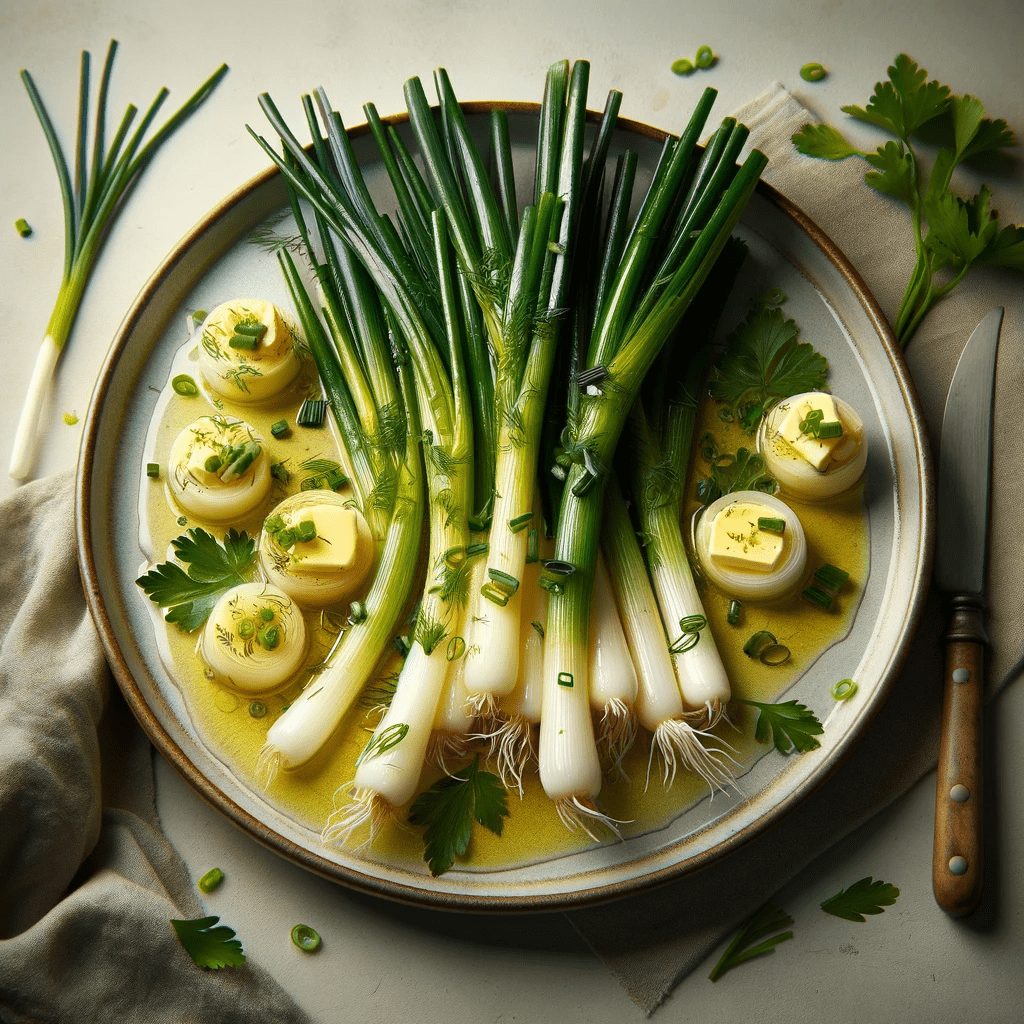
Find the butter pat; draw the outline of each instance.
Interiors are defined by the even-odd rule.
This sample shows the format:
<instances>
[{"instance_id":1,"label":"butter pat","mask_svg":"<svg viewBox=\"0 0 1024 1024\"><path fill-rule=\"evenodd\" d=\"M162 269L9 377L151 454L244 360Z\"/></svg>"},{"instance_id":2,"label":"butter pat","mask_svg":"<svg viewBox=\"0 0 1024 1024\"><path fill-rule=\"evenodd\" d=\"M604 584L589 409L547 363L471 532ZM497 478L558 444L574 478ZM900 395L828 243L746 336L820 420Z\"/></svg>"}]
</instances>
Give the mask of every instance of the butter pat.
<instances>
[{"instance_id":1,"label":"butter pat","mask_svg":"<svg viewBox=\"0 0 1024 1024\"><path fill-rule=\"evenodd\" d=\"M216 472L208 472L205 467L208 459L212 456L219 454L220 446L204 438L197 438L194 444L190 449L185 469L186 473L193 477L201 483L209 487L223 486Z\"/></svg>"},{"instance_id":2,"label":"butter pat","mask_svg":"<svg viewBox=\"0 0 1024 1024\"><path fill-rule=\"evenodd\" d=\"M305 520L313 520L317 536L312 540L295 543L291 550L293 571L300 573L321 573L325 571L339 571L351 569L356 563L359 539L357 515L353 509L336 505L318 505L294 511L285 520L287 526L292 527Z\"/></svg>"},{"instance_id":3,"label":"butter pat","mask_svg":"<svg viewBox=\"0 0 1024 1024\"><path fill-rule=\"evenodd\" d=\"M780 534L759 529L757 520L762 517L775 517L775 511L767 506L744 501L737 501L728 505L717 514L712 524L708 544L708 555L713 563L722 568L768 573L775 570L784 549L784 537Z\"/></svg>"},{"instance_id":4,"label":"butter pat","mask_svg":"<svg viewBox=\"0 0 1024 1024\"><path fill-rule=\"evenodd\" d=\"M822 414L821 422L841 422L835 403L830 395L823 393L816 393L810 396L801 396L799 400L794 400L778 427L780 436L818 471L823 471L833 458L833 450L844 441L844 434L833 438L817 439L802 430L800 425L812 410L820 410Z\"/></svg>"}]
</instances>

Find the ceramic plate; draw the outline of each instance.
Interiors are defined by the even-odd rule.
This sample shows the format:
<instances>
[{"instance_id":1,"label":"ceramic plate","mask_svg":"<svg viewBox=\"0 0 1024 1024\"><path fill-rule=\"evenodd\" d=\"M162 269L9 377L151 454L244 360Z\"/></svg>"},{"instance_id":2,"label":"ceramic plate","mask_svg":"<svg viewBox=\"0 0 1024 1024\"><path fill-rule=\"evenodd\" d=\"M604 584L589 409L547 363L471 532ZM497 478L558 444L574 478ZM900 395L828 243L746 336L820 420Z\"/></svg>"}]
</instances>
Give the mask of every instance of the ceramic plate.
<instances>
[{"instance_id":1,"label":"ceramic plate","mask_svg":"<svg viewBox=\"0 0 1024 1024\"><path fill-rule=\"evenodd\" d=\"M77 483L80 559L88 599L115 676L127 700L154 744L203 797L251 836L298 864L363 891L420 904L459 910L549 910L608 900L698 870L770 825L813 791L851 751L886 698L920 611L928 582L933 531L930 472L921 418L904 364L874 300L838 249L800 210L762 182L737 229L751 250L736 293L747 298L766 286L779 286L788 296L785 310L830 363L830 385L861 413L871 453L865 487L871 547L867 575L853 627L792 684L786 695L816 709L825 726L818 750L786 758L767 748L741 779L741 790L694 802L666 825L633 838L505 867L457 867L435 880L422 864L326 848L315 830L290 819L256 783L236 777L191 720L181 692L160 659L153 619L135 581L146 558L140 546L138 500L145 469L144 445L160 387L166 383L172 359L184 341L185 312L249 293L290 305L276 260L247 240L254 230L280 216L287 204L277 172L266 172L227 198L172 251L143 290L119 331L101 374L87 424ZM528 180L538 115L533 105L507 105L521 182ZM641 166L650 171L663 134L645 126L627 123L618 130L617 144L640 150ZM356 129L353 140L372 191L384 195L385 176L368 135ZM850 675L859 682L857 700L836 703L828 693L833 682ZM490 104L467 105L472 123L482 129Z\"/></svg>"}]
</instances>

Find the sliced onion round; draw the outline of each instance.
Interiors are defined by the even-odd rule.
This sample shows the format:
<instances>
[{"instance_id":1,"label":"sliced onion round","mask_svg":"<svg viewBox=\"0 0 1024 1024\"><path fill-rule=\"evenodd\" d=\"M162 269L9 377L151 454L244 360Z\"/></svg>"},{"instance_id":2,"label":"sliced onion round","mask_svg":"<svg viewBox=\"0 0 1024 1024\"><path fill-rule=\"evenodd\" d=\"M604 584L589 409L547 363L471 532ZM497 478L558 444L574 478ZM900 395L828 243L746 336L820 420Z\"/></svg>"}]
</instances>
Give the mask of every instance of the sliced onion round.
<instances>
[{"instance_id":1,"label":"sliced onion round","mask_svg":"<svg viewBox=\"0 0 1024 1024\"><path fill-rule=\"evenodd\" d=\"M867 442L862 421L852 406L835 396L831 396L844 427L844 436L833 450L834 459L823 472L818 470L779 435L779 425L793 404L814 396L813 391L790 398L777 404L763 418L757 434L757 447L765 459L767 471L777 479L782 493L799 500L816 501L832 498L847 490L859 481L865 470L867 459Z\"/></svg>"},{"instance_id":2,"label":"sliced onion round","mask_svg":"<svg viewBox=\"0 0 1024 1024\"><path fill-rule=\"evenodd\" d=\"M807 562L807 544L802 526L795 512L777 498L757 491L741 491L724 495L705 509L696 524L694 534L696 552L703 572L712 583L729 596L749 600L771 600L788 594L801 583L805 574ZM709 546L714 520L731 505L748 503L763 507L770 516L785 520L785 527L782 534L783 548L775 569L769 572L754 570L744 570L718 565L709 556Z\"/></svg>"},{"instance_id":3,"label":"sliced onion round","mask_svg":"<svg viewBox=\"0 0 1024 1024\"><path fill-rule=\"evenodd\" d=\"M200 647L201 657L219 681L245 694L256 695L272 692L284 686L301 667L306 653L306 630L301 611L289 597L277 587L262 581L235 586L220 598L209 616L202 635ZM272 639L267 635L270 629L277 630Z\"/></svg>"}]
</instances>

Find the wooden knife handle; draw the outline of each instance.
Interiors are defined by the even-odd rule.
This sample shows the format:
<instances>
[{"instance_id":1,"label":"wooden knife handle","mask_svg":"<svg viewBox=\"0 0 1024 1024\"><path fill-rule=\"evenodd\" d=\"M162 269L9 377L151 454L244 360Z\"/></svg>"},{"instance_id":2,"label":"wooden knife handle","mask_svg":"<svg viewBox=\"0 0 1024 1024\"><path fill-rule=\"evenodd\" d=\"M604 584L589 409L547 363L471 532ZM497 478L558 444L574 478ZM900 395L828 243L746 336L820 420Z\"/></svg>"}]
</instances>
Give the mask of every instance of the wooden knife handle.
<instances>
[{"instance_id":1,"label":"wooden knife handle","mask_svg":"<svg viewBox=\"0 0 1024 1024\"><path fill-rule=\"evenodd\" d=\"M943 707L939 756L933 858L933 890L938 904L953 917L965 916L975 909L981 898L983 881L982 816L982 717L984 682L984 647L987 642L983 616L983 604L980 598L962 595L953 598L953 614L947 641Z\"/></svg>"}]
</instances>

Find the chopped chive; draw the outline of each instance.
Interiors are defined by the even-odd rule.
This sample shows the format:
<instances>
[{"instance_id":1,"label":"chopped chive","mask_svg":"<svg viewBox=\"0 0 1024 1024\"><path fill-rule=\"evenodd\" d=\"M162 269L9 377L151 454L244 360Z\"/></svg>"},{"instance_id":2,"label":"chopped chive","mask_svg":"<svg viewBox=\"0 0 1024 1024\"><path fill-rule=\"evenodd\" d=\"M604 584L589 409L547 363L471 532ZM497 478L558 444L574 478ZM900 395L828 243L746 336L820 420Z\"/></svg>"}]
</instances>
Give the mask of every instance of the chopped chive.
<instances>
[{"instance_id":1,"label":"chopped chive","mask_svg":"<svg viewBox=\"0 0 1024 1024\"><path fill-rule=\"evenodd\" d=\"M758 658L765 666L777 666L783 664L789 660L791 652L787 646L776 643L772 643L762 648L758 654Z\"/></svg>"},{"instance_id":2,"label":"chopped chive","mask_svg":"<svg viewBox=\"0 0 1024 1024\"><path fill-rule=\"evenodd\" d=\"M845 701L850 699L857 693L858 685L852 678L847 678L834 683L829 692L833 698L838 701Z\"/></svg>"},{"instance_id":3,"label":"chopped chive","mask_svg":"<svg viewBox=\"0 0 1024 1024\"><path fill-rule=\"evenodd\" d=\"M600 383L607 379L610 375L606 366L602 365L598 365L582 371L578 374L577 379L578 387L582 390Z\"/></svg>"},{"instance_id":4,"label":"chopped chive","mask_svg":"<svg viewBox=\"0 0 1024 1024\"><path fill-rule=\"evenodd\" d=\"M534 528L530 528L528 535L528 541L527 552L525 561L528 565L539 561L539 540L538 531Z\"/></svg>"},{"instance_id":5,"label":"chopped chive","mask_svg":"<svg viewBox=\"0 0 1024 1024\"><path fill-rule=\"evenodd\" d=\"M786 523L784 519L773 517L759 517L757 524L759 529L780 534L784 532Z\"/></svg>"},{"instance_id":6,"label":"chopped chive","mask_svg":"<svg viewBox=\"0 0 1024 1024\"><path fill-rule=\"evenodd\" d=\"M269 626L257 633L257 639L260 644L265 650L270 651L274 650L277 646L280 640L280 630L278 626Z\"/></svg>"},{"instance_id":7,"label":"chopped chive","mask_svg":"<svg viewBox=\"0 0 1024 1024\"><path fill-rule=\"evenodd\" d=\"M240 622L237 628L237 631L240 638L247 639L254 635L255 631L255 624L249 619L245 619Z\"/></svg>"},{"instance_id":8,"label":"chopped chive","mask_svg":"<svg viewBox=\"0 0 1024 1024\"><path fill-rule=\"evenodd\" d=\"M469 545L465 548L468 559L480 554L486 554L489 550L489 545L486 541Z\"/></svg>"},{"instance_id":9,"label":"chopped chive","mask_svg":"<svg viewBox=\"0 0 1024 1024\"><path fill-rule=\"evenodd\" d=\"M693 62L686 58L682 58L672 62L671 69L674 74L681 76L690 75L694 70L694 66Z\"/></svg>"},{"instance_id":10,"label":"chopped chive","mask_svg":"<svg viewBox=\"0 0 1024 1024\"><path fill-rule=\"evenodd\" d=\"M199 389L194 379L189 374L179 374L172 379L171 385L174 392L180 396L185 397L193 397L199 394Z\"/></svg>"},{"instance_id":11,"label":"chopped chive","mask_svg":"<svg viewBox=\"0 0 1024 1024\"><path fill-rule=\"evenodd\" d=\"M574 683L574 678L572 673L566 672L559 672L557 678L558 685L573 689Z\"/></svg>"},{"instance_id":12,"label":"chopped chive","mask_svg":"<svg viewBox=\"0 0 1024 1024\"><path fill-rule=\"evenodd\" d=\"M698 633L707 626L708 619L702 614L696 614L682 617L679 622L679 627L683 633Z\"/></svg>"},{"instance_id":13,"label":"chopped chive","mask_svg":"<svg viewBox=\"0 0 1024 1024\"><path fill-rule=\"evenodd\" d=\"M224 875L221 869L217 868L213 868L205 873L197 882L197 888L205 894L211 893L220 886L224 879Z\"/></svg>"},{"instance_id":14,"label":"chopped chive","mask_svg":"<svg viewBox=\"0 0 1024 1024\"><path fill-rule=\"evenodd\" d=\"M350 605L348 619L350 624L355 625L366 620L368 612L366 604L361 601L353 601Z\"/></svg>"},{"instance_id":15,"label":"chopped chive","mask_svg":"<svg viewBox=\"0 0 1024 1024\"><path fill-rule=\"evenodd\" d=\"M466 647L466 643L463 637L459 636L454 636L449 641L446 653L447 661L452 662L457 660L465 654Z\"/></svg>"},{"instance_id":16,"label":"chopped chive","mask_svg":"<svg viewBox=\"0 0 1024 1024\"><path fill-rule=\"evenodd\" d=\"M513 518L508 521L508 527L511 532L516 533L527 527L533 517L533 512L527 512Z\"/></svg>"},{"instance_id":17,"label":"chopped chive","mask_svg":"<svg viewBox=\"0 0 1024 1024\"><path fill-rule=\"evenodd\" d=\"M698 48L695 58L695 63L698 68L705 69L711 67L714 63L716 59L711 47L705 45Z\"/></svg>"},{"instance_id":18,"label":"chopped chive","mask_svg":"<svg viewBox=\"0 0 1024 1024\"><path fill-rule=\"evenodd\" d=\"M267 326L260 322L248 323L250 322L240 322L235 325L233 330L237 334L251 336L258 340L263 337L267 330Z\"/></svg>"},{"instance_id":19,"label":"chopped chive","mask_svg":"<svg viewBox=\"0 0 1024 1024\"><path fill-rule=\"evenodd\" d=\"M814 584L802 590L802 596L809 601L826 610L830 608L833 600L833 594Z\"/></svg>"},{"instance_id":20,"label":"chopped chive","mask_svg":"<svg viewBox=\"0 0 1024 1024\"><path fill-rule=\"evenodd\" d=\"M271 425L270 431L273 437L277 438L286 435L289 431L289 425L287 419L282 419Z\"/></svg>"},{"instance_id":21,"label":"chopped chive","mask_svg":"<svg viewBox=\"0 0 1024 1024\"><path fill-rule=\"evenodd\" d=\"M823 65L817 62L811 62L804 65L800 68L800 77L804 80L810 82L816 82L821 80L826 77L827 72Z\"/></svg>"},{"instance_id":22,"label":"chopped chive","mask_svg":"<svg viewBox=\"0 0 1024 1024\"><path fill-rule=\"evenodd\" d=\"M266 704L263 701L255 700L250 703L249 708L248 708L250 716L257 719L265 716L267 712Z\"/></svg>"},{"instance_id":23,"label":"chopped chive","mask_svg":"<svg viewBox=\"0 0 1024 1024\"><path fill-rule=\"evenodd\" d=\"M837 593L845 584L849 578L849 573L827 562L814 572L814 580L825 588Z\"/></svg>"},{"instance_id":24,"label":"chopped chive","mask_svg":"<svg viewBox=\"0 0 1024 1024\"><path fill-rule=\"evenodd\" d=\"M568 576L576 571L576 566L568 561L556 559L548 559L543 562L543 567L550 572L563 576Z\"/></svg>"},{"instance_id":25,"label":"chopped chive","mask_svg":"<svg viewBox=\"0 0 1024 1024\"><path fill-rule=\"evenodd\" d=\"M700 633L697 631L684 631L668 648L670 654L675 655L685 653L697 646L700 639Z\"/></svg>"},{"instance_id":26,"label":"chopped chive","mask_svg":"<svg viewBox=\"0 0 1024 1024\"><path fill-rule=\"evenodd\" d=\"M269 607L260 608L259 614L262 621L269 622L273 620L275 612Z\"/></svg>"},{"instance_id":27,"label":"chopped chive","mask_svg":"<svg viewBox=\"0 0 1024 1024\"><path fill-rule=\"evenodd\" d=\"M841 421L829 421L819 423L817 437L820 439L825 439L841 437L843 434L843 426Z\"/></svg>"},{"instance_id":28,"label":"chopped chive","mask_svg":"<svg viewBox=\"0 0 1024 1024\"><path fill-rule=\"evenodd\" d=\"M305 952L310 953L314 952L320 948L322 940L319 934L311 927L305 925L297 924L291 931L291 937L292 941L297 947Z\"/></svg>"},{"instance_id":29,"label":"chopped chive","mask_svg":"<svg viewBox=\"0 0 1024 1024\"><path fill-rule=\"evenodd\" d=\"M489 569L488 574L490 578L488 582L483 585L480 590L481 595L503 608L514 593L518 590L520 583L515 577L496 569Z\"/></svg>"},{"instance_id":30,"label":"chopped chive","mask_svg":"<svg viewBox=\"0 0 1024 1024\"><path fill-rule=\"evenodd\" d=\"M272 477L287 485L290 479L290 475L283 463L278 462L276 463L272 463L270 470Z\"/></svg>"},{"instance_id":31,"label":"chopped chive","mask_svg":"<svg viewBox=\"0 0 1024 1024\"><path fill-rule=\"evenodd\" d=\"M346 485L350 481L344 472L339 469L329 470L326 475L325 479L329 489L335 491Z\"/></svg>"},{"instance_id":32,"label":"chopped chive","mask_svg":"<svg viewBox=\"0 0 1024 1024\"><path fill-rule=\"evenodd\" d=\"M318 399L305 399L301 406L295 419L298 426L318 428L323 425L326 414L327 404L326 400Z\"/></svg>"},{"instance_id":33,"label":"chopped chive","mask_svg":"<svg viewBox=\"0 0 1024 1024\"><path fill-rule=\"evenodd\" d=\"M146 472L149 478L156 479L160 477L160 467L158 463L148 463Z\"/></svg>"},{"instance_id":34,"label":"chopped chive","mask_svg":"<svg viewBox=\"0 0 1024 1024\"><path fill-rule=\"evenodd\" d=\"M20 236L24 238L31 236L33 230L25 218L18 218L15 222L15 227Z\"/></svg>"},{"instance_id":35,"label":"chopped chive","mask_svg":"<svg viewBox=\"0 0 1024 1024\"><path fill-rule=\"evenodd\" d=\"M727 622L731 625L738 625L739 623L742 608L741 601L734 599L730 601L727 616Z\"/></svg>"},{"instance_id":36,"label":"chopped chive","mask_svg":"<svg viewBox=\"0 0 1024 1024\"><path fill-rule=\"evenodd\" d=\"M776 637L771 633L764 630L756 632L748 639L743 648L743 652L750 657L755 658L759 656L762 650L777 643Z\"/></svg>"},{"instance_id":37,"label":"chopped chive","mask_svg":"<svg viewBox=\"0 0 1024 1024\"><path fill-rule=\"evenodd\" d=\"M233 349L251 351L255 350L257 341L255 337L246 334L234 333L228 341L229 347Z\"/></svg>"}]
</instances>

